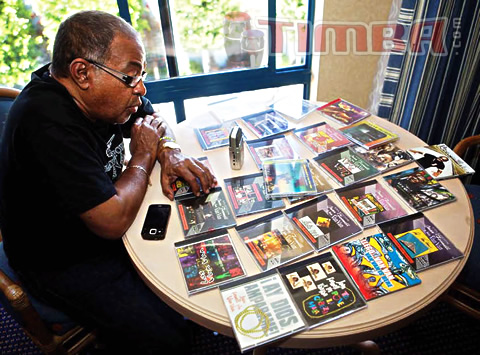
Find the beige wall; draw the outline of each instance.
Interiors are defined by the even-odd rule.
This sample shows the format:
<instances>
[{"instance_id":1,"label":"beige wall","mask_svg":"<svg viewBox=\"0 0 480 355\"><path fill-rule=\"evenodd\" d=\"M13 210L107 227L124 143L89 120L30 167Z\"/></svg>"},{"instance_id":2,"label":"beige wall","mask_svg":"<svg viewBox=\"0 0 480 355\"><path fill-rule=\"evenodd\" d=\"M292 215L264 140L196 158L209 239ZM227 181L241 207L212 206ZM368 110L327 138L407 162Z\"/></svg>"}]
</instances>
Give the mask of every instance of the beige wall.
<instances>
[{"instance_id":1,"label":"beige wall","mask_svg":"<svg viewBox=\"0 0 480 355\"><path fill-rule=\"evenodd\" d=\"M377 70L377 63L380 57L378 54L362 54L354 53L353 49L345 50L346 54L332 54L332 39L326 41L329 47L328 53L314 56L314 60L320 60L317 94L317 100L327 102L339 97L343 98L362 107L367 108L374 77ZM374 22L386 22L392 5L392 0L324 0L323 22L340 23L364 23L367 28ZM347 39L351 45L353 41L351 36Z\"/></svg>"}]
</instances>

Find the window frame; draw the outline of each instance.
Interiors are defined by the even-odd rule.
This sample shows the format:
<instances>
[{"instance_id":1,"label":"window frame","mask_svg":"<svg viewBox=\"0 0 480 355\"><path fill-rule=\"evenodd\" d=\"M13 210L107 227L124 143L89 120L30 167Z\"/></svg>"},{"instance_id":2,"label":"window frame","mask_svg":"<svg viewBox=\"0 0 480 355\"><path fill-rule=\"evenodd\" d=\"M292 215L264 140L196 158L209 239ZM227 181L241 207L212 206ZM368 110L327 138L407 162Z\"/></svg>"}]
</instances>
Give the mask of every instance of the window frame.
<instances>
[{"instance_id":1,"label":"window frame","mask_svg":"<svg viewBox=\"0 0 480 355\"><path fill-rule=\"evenodd\" d=\"M165 47L174 49L167 56L167 62L169 78L145 82L147 90L146 97L153 103L173 102L176 116L177 123L183 122L186 118L184 101L190 99L201 97L236 93L246 91L299 84L304 85L303 98L309 99L310 92L312 57L312 31L315 9L315 0L308 0L307 11L307 21L306 50L305 61L303 65L294 66L283 68L276 68L276 55L269 55L267 67L217 72L187 76L178 76L178 66L175 55L175 44L171 21L169 0L158 0L163 35ZM268 8L269 28L271 37L269 53L275 53L276 23L276 0L268 0ZM128 0L117 0L120 17L131 23Z\"/></svg>"}]
</instances>

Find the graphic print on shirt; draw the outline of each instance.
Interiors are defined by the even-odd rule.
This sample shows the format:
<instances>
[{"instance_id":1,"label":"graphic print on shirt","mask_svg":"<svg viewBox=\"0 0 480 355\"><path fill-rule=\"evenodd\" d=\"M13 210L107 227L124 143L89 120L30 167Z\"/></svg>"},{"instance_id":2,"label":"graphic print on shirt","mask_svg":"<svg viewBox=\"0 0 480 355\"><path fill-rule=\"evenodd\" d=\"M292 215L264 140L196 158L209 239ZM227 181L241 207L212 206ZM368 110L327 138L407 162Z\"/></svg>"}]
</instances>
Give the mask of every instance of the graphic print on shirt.
<instances>
[{"instance_id":1,"label":"graphic print on shirt","mask_svg":"<svg viewBox=\"0 0 480 355\"><path fill-rule=\"evenodd\" d=\"M107 173L111 171L112 179L115 179L119 175L122 170L122 166L124 158L124 144L122 140L119 145L113 149L111 147L115 135L114 133L107 143L106 155L109 160L105 166L105 172Z\"/></svg>"}]
</instances>

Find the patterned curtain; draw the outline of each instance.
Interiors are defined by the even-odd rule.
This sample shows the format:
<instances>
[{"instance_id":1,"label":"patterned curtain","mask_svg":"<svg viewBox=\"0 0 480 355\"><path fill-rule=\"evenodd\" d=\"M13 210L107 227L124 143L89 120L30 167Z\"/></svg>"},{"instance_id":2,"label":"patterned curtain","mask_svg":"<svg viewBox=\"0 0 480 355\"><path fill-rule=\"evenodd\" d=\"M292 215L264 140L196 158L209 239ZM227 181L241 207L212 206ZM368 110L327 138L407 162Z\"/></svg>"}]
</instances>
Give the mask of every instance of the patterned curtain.
<instances>
[{"instance_id":1,"label":"patterned curtain","mask_svg":"<svg viewBox=\"0 0 480 355\"><path fill-rule=\"evenodd\" d=\"M469 136L480 134L480 1L474 0L402 0L395 33L394 47L389 54L387 67L384 71L383 85L380 96L377 100L378 115L396 123L415 134L429 144L444 143L452 147L462 139Z\"/></svg>"}]
</instances>

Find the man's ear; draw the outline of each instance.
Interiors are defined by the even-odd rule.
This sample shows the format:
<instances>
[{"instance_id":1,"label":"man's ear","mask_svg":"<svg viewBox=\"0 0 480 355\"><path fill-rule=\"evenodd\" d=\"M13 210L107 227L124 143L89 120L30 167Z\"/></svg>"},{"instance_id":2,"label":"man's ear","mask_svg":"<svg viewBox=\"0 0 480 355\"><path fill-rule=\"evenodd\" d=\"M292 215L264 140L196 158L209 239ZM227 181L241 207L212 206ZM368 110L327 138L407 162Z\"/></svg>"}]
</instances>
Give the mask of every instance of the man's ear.
<instances>
[{"instance_id":1,"label":"man's ear","mask_svg":"<svg viewBox=\"0 0 480 355\"><path fill-rule=\"evenodd\" d=\"M70 75L73 80L81 89L86 90L90 85L90 81L93 74L90 63L85 60L86 59L81 58L77 58L72 61L70 65Z\"/></svg>"}]
</instances>

